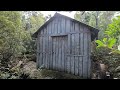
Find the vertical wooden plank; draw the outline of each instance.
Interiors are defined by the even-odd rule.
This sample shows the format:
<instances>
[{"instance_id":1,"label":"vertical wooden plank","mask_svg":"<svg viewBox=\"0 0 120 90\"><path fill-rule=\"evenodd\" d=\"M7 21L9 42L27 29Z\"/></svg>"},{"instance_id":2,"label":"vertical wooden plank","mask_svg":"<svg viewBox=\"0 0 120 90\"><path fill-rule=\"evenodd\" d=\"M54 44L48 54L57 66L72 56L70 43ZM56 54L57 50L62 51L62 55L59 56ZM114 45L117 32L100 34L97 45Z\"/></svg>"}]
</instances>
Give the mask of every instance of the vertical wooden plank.
<instances>
[{"instance_id":1,"label":"vertical wooden plank","mask_svg":"<svg viewBox=\"0 0 120 90\"><path fill-rule=\"evenodd\" d=\"M66 43L65 40L63 44L64 52L64 72L66 72L66 63L65 65L66 60L66 56L65 53L66 55L65 47L66 49L65 45Z\"/></svg>"},{"instance_id":2,"label":"vertical wooden plank","mask_svg":"<svg viewBox=\"0 0 120 90\"><path fill-rule=\"evenodd\" d=\"M67 71L69 74L71 69L70 68L70 64L71 60L70 62L71 57L69 56L67 56L67 61L66 59L67 63Z\"/></svg>"},{"instance_id":3,"label":"vertical wooden plank","mask_svg":"<svg viewBox=\"0 0 120 90\"><path fill-rule=\"evenodd\" d=\"M61 39L65 37L59 37L59 59L57 60L59 60L58 64L59 66L59 70L62 71L62 64L61 66L62 62L62 56L61 58L62 54L62 42L64 41Z\"/></svg>"},{"instance_id":4,"label":"vertical wooden plank","mask_svg":"<svg viewBox=\"0 0 120 90\"><path fill-rule=\"evenodd\" d=\"M91 54L90 56L91 52L91 35L92 34L88 33L88 78L92 77L91 76L91 60L90 58Z\"/></svg>"},{"instance_id":5,"label":"vertical wooden plank","mask_svg":"<svg viewBox=\"0 0 120 90\"><path fill-rule=\"evenodd\" d=\"M62 27L63 29L62 24L62 16L60 19L60 33L62 33Z\"/></svg>"},{"instance_id":6,"label":"vertical wooden plank","mask_svg":"<svg viewBox=\"0 0 120 90\"><path fill-rule=\"evenodd\" d=\"M45 44L45 53L44 51L45 55L45 68L47 68L47 51L46 53L47 49L46 51L47 47L46 49L47 45L47 38L48 37L44 36Z\"/></svg>"},{"instance_id":7,"label":"vertical wooden plank","mask_svg":"<svg viewBox=\"0 0 120 90\"><path fill-rule=\"evenodd\" d=\"M59 17L57 21L58 23L57 22L58 28L58 35L60 32L60 27L61 29L60 24L60 22L61 18Z\"/></svg>"},{"instance_id":8,"label":"vertical wooden plank","mask_svg":"<svg viewBox=\"0 0 120 90\"><path fill-rule=\"evenodd\" d=\"M84 56L83 59L83 77L86 78L87 78L87 72L88 70L87 71L88 67L87 64L88 66L87 61L88 56Z\"/></svg>"},{"instance_id":9,"label":"vertical wooden plank","mask_svg":"<svg viewBox=\"0 0 120 90\"><path fill-rule=\"evenodd\" d=\"M79 76L83 77L82 72L83 67L83 63L82 60L83 62L82 58L84 57L79 57L78 66L79 64L79 70L78 68L79 72Z\"/></svg>"},{"instance_id":10,"label":"vertical wooden plank","mask_svg":"<svg viewBox=\"0 0 120 90\"><path fill-rule=\"evenodd\" d=\"M42 36L40 36L40 42L39 40L40 44L40 47L39 45L40 49L40 62L39 62L41 67L42 63L43 65L42 54L42 43L43 45L42 40Z\"/></svg>"},{"instance_id":11,"label":"vertical wooden plank","mask_svg":"<svg viewBox=\"0 0 120 90\"><path fill-rule=\"evenodd\" d=\"M75 32L79 32L79 24L77 23L75 23Z\"/></svg>"},{"instance_id":12,"label":"vertical wooden plank","mask_svg":"<svg viewBox=\"0 0 120 90\"><path fill-rule=\"evenodd\" d=\"M71 71L71 57L69 56L67 56L67 65L68 69L67 70L69 74ZM68 34L68 45L67 54L71 54L70 50L71 48L71 36L72 35Z\"/></svg>"},{"instance_id":13,"label":"vertical wooden plank","mask_svg":"<svg viewBox=\"0 0 120 90\"><path fill-rule=\"evenodd\" d=\"M80 35L80 55L84 55L84 49L83 51L84 45L84 36L82 32ZM81 71L78 72L82 72L80 73L82 77L83 75L83 56L82 58L81 56L80 61L82 61L82 64L81 62L80 67L82 67ZM81 27L80 30L82 30Z\"/></svg>"},{"instance_id":14,"label":"vertical wooden plank","mask_svg":"<svg viewBox=\"0 0 120 90\"><path fill-rule=\"evenodd\" d=\"M66 42L67 38L66 40L67 37L62 37L63 41L62 39L62 62L61 60L62 64L62 70L65 71L66 71L66 63L65 65L66 61L66 54L67 54L65 50L66 50L66 44L65 46ZM60 21L61 25L61 33L65 33L66 25L65 26L66 22L65 24L65 18L63 17L61 17L61 23Z\"/></svg>"},{"instance_id":15,"label":"vertical wooden plank","mask_svg":"<svg viewBox=\"0 0 120 90\"><path fill-rule=\"evenodd\" d=\"M50 54L49 53L50 57L49 57L52 63L52 66L51 64L50 68L53 69L53 46L52 47L53 43L53 39L49 36L49 48L50 52L49 50Z\"/></svg>"},{"instance_id":16,"label":"vertical wooden plank","mask_svg":"<svg viewBox=\"0 0 120 90\"><path fill-rule=\"evenodd\" d=\"M43 38L42 37L43 41L43 64L44 62L43 66L45 69L45 36L42 36ZM45 35L45 30L43 28L43 35Z\"/></svg>"},{"instance_id":17,"label":"vertical wooden plank","mask_svg":"<svg viewBox=\"0 0 120 90\"><path fill-rule=\"evenodd\" d=\"M50 50L52 50L48 47L50 47L49 40L49 36L47 36L47 68L50 69L51 69L50 66L51 68L50 63L51 59Z\"/></svg>"},{"instance_id":18,"label":"vertical wooden plank","mask_svg":"<svg viewBox=\"0 0 120 90\"><path fill-rule=\"evenodd\" d=\"M74 24L72 20L70 23L70 32L73 32L74 30L74 29L73 26L74 28L73 24Z\"/></svg>"},{"instance_id":19,"label":"vertical wooden plank","mask_svg":"<svg viewBox=\"0 0 120 90\"><path fill-rule=\"evenodd\" d=\"M45 37L44 36L42 37L43 41L43 67L45 67Z\"/></svg>"},{"instance_id":20,"label":"vertical wooden plank","mask_svg":"<svg viewBox=\"0 0 120 90\"><path fill-rule=\"evenodd\" d=\"M65 52L64 51L64 47L65 41L63 37L62 38L62 46L61 44L62 48L61 59L62 57L61 61L62 63L61 68L63 72L64 70L64 63L65 61L64 56Z\"/></svg>"},{"instance_id":21,"label":"vertical wooden plank","mask_svg":"<svg viewBox=\"0 0 120 90\"><path fill-rule=\"evenodd\" d=\"M75 35L75 54L78 55L79 55L79 50L80 46L79 43L80 45L79 38L79 33L78 33L76 34ZM75 24L75 31L79 31L79 27L78 24Z\"/></svg>"},{"instance_id":22,"label":"vertical wooden plank","mask_svg":"<svg viewBox=\"0 0 120 90\"><path fill-rule=\"evenodd\" d=\"M61 71L61 37L58 37L58 43L59 41L58 50L58 68L59 66L58 70Z\"/></svg>"},{"instance_id":23,"label":"vertical wooden plank","mask_svg":"<svg viewBox=\"0 0 120 90\"><path fill-rule=\"evenodd\" d=\"M73 38L71 33L70 36L67 38L71 41L69 43L70 55L70 72L72 75L73 63L74 58L71 56L73 53ZM71 32L75 31L74 30L73 22L71 20L70 31Z\"/></svg>"},{"instance_id":24,"label":"vertical wooden plank","mask_svg":"<svg viewBox=\"0 0 120 90\"><path fill-rule=\"evenodd\" d=\"M40 58L41 64L40 68L43 64L44 66L43 58L43 54L44 56L43 51L43 36L41 36L40 39ZM44 35L42 34L44 33L42 29L40 32L40 35Z\"/></svg>"},{"instance_id":25,"label":"vertical wooden plank","mask_svg":"<svg viewBox=\"0 0 120 90\"><path fill-rule=\"evenodd\" d=\"M56 34L57 34L57 19L55 19L54 22L54 26L55 28L53 33Z\"/></svg>"},{"instance_id":26,"label":"vertical wooden plank","mask_svg":"<svg viewBox=\"0 0 120 90\"><path fill-rule=\"evenodd\" d=\"M65 40L64 43L64 71L67 72L67 54L66 56L67 52L67 47L68 49L67 42L67 37L63 39Z\"/></svg>"},{"instance_id":27,"label":"vertical wooden plank","mask_svg":"<svg viewBox=\"0 0 120 90\"><path fill-rule=\"evenodd\" d=\"M55 70L57 70L57 56L58 58L57 54L57 50L58 46L57 48L58 45L57 40L58 42L57 37L55 37Z\"/></svg>"},{"instance_id":28,"label":"vertical wooden plank","mask_svg":"<svg viewBox=\"0 0 120 90\"><path fill-rule=\"evenodd\" d=\"M61 37L61 50L60 63L61 71L63 71L62 62L63 62L62 57L63 57L62 54L63 56L62 52L63 54L62 45L63 41L64 43L64 39L65 38Z\"/></svg>"},{"instance_id":29,"label":"vertical wooden plank","mask_svg":"<svg viewBox=\"0 0 120 90\"><path fill-rule=\"evenodd\" d=\"M48 32L48 26L44 27L44 34L45 36Z\"/></svg>"},{"instance_id":30,"label":"vertical wooden plank","mask_svg":"<svg viewBox=\"0 0 120 90\"><path fill-rule=\"evenodd\" d=\"M43 50L44 56L44 66L46 69L46 36L42 36L45 38L43 38L44 42L44 46ZM46 35L46 31L47 31L45 26L44 31L44 35Z\"/></svg>"},{"instance_id":31,"label":"vertical wooden plank","mask_svg":"<svg viewBox=\"0 0 120 90\"><path fill-rule=\"evenodd\" d=\"M70 31L70 20L68 19L66 19L66 33L69 33Z\"/></svg>"},{"instance_id":32,"label":"vertical wooden plank","mask_svg":"<svg viewBox=\"0 0 120 90\"><path fill-rule=\"evenodd\" d=\"M77 49L75 49L76 43L76 37L75 39L76 34L73 34L74 38L72 39L74 40L73 47L73 54L74 56L76 52L75 50ZM75 55L74 57L74 61L73 59L74 63L74 75L75 73L75 59L76 61ZM73 28L74 33L75 31L75 23L74 21Z\"/></svg>"},{"instance_id":33,"label":"vertical wooden plank","mask_svg":"<svg viewBox=\"0 0 120 90\"><path fill-rule=\"evenodd\" d=\"M60 38L56 37L56 70L60 70L58 69L58 65L59 53L59 39Z\"/></svg>"},{"instance_id":34,"label":"vertical wooden plank","mask_svg":"<svg viewBox=\"0 0 120 90\"><path fill-rule=\"evenodd\" d=\"M45 40L44 44L45 46L44 50L45 49L44 54L45 56L44 55L45 64L45 68L47 68L47 54L46 50L47 40L46 41L47 37L44 37L44 42Z\"/></svg>"},{"instance_id":35,"label":"vertical wooden plank","mask_svg":"<svg viewBox=\"0 0 120 90\"><path fill-rule=\"evenodd\" d=\"M43 28L42 31L41 29L39 33L41 37L42 34L43 36L44 31L43 33Z\"/></svg>"},{"instance_id":36,"label":"vertical wooden plank","mask_svg":"<svg viewBox=\"0 0 120 90\"><path fill-rule=\"evenodd\" d=\"M61 37L58 37L58 64L57 62L58 66L57 64L58 67L59 72L61 69L61 44L62 40L61 42ZM59 17L57 21L58 22L57 27L58 31L57 29L58 32L57 33L59 34L61 29L60 25L61 17Z\"/></svg>"},{"instance_id":37,"label":"vertical wooden plank","mask_svg":"<svg viewBox=\"0 0 120 90\"><path fill-rule=\"evenodd\" d=\"M41 48L40 44L41 40L40 33L38 34L38 38L39 38L37 42L38 42L38 46L37 51L39 53L38 56L39 54L38 61L35 63L39 63L39 68L41 65L41 58L40 60L41 54L41 50L40 46Z\"/></svg>"},{"instance_id":38,"label":"vertical wooden plank","mask_svg":"<svg viewBox=\"0 0 120 90\"><path fill-rule=\"evenodd\" d=\"M75 69L75 75L78 75L78 57L76 56L74 60L75 62L74 61L75 65L75 67L74 65Z\"/></svg>"},{"instance_id":39,"label":"vertical wooden plank","mask_svg":"<svg viewBox=\"0 0 120 90\"><path fill-rule=\"evenodd\" d=\"M74 37L75 41L74 39L75 42L74 44L75 46L75 55L79 55L79 34L73 34L75 35ZM78 58L80 57L76 56L74 62L75 60L75 75L78 75Z\"/></svg>"},{"instance_id":40,"label":"vertical wooden plank","mask_svg":"<svg viewBox=\"0 0 120 90\"><path fill-rule=\"evenodd\" d=\"M60 43L60 37L58 37L58 55L57 59L58 57L57 61L59 61L57 63L58 71L60 71L60 45L61 41Z\"/></svg>"},{"instance_id":41,"label":"vertical wooden plank","mask_svg":"<svg viewBox=\"0 0 120 90\"><path fill-rule=\"evenodd\" d=\"M48 45L49 39L48 35L50 34L50 27L51 23L50 22L47 26L46 35L46 48L45 46L46 50L46 68L49 69L50 64L49 51L48 47L50 47Z\"/></svg>"},{"instance_id":42,"label":"vertical wooden plank","mask_svg":"<svg viewBox=\"0 0 120 90\"><path fill-rule=\"evenodd\" d=\"M44 33L45 37L44 35L45 45L44 43L45 47L45 52L44 50L45 56L45 68L47 68L47 63L48 65L47 60L47 38L48 28L48 24L44 29Z\"/></svg>"},{"instance_id":43,"label":"vertical wooden plank","mask_svg":"<svg viewBox=\"0 0 120 90\"><path fill-rule=\"evenodd\" d=\"M74 54L74 34L71 34L71 54ZM72 33L74 30L74 23L72 23Z\"/></svg>"},{"instance_id":44,"label":"vertical wooden plank","mask_svg":"<svg viewBox=\"0 0 120 90\"><path fill-rule=\"evenodd\" d=\"M88 69L87 59L88 55L87 54L88 49L87 51L88 47L87 49L87 41L88 43L87 38L87 33L84 33L84 55L83 59L84 57L83 62L83 75L86 79L87 75L87 67Z\"/></svg>"},{"instance_id":45,"label":"vertical wooden plank","mask_svg":"<svg viewBox=\"0 0 120 90\"><path fill-rule=\"evenodd\" d=\"M46 36L46 58L47 66L46 64L48 70L50 66L49 61L50 63L50 59L49 56L50 58L49 53L49 36Z\"/></svg>"},{"instance_id":46,"label":"vertical wooden plank","mask_svg":"<svg viewBox=\"0 0 120 90\"><path fill-rule=\"evenodd\" d=\"M86 66L87 64L86 68L87 72L86 73L86 78L88 78L88 70L89 66L88 68L89 64L88 61L89 63L89 44L88 33L86 33ZM89 31L87 26L86 28L85 26L85 31L88 32Z\"/></svg>"},{"instance_id":47,"label":"vertical wooden plank","mask_svg":"<svg viewBox=\"0 0 120 90\"><path fill-rule=\"evenodd\" d=\"M83 29L83 25L79 24L79 31L81 31L82 33Z\"/></svg>"},{"instance_id":48,"label":"vertical wooden plank","mask_svg":"<svg viewBox=\"0 0 120 90\"><path fill-rule=\"evenodd\" d=\"M50 35L52 31L52 23L53 22L49 23L48 30L48 34Z\"/></svg>"},{"instance_id":49,"label":"vertical wooden plank","mask_svg":"<svg viewBox=\"0 0 120 90\"><path fill-rule=\"evenodd\" d=\"M61 33L65 33L65 19L63 18L61 18Z\"/></svg>"},{"instance_id":50,"label":"vertical wooden plank","mask_svg":"<svg viewBox=\"0 0 120 90\"><path fill-rule=\"evenodd\" d=\"M53 64L52 59L52 53L51 55L52 51L52 48L51 43L52 45L51 38L52 37L48 36L48 61L49 63L48 68L51 69L52 69ZM52 21L49 25L49 34L48 32L49 35L52 34Z\"/></svg>"},{"instance_id":51,"label":"vertical wooden plank","mask_svg":"<svg viewBox=\"0 0 120 90\"><path fill-rule=\"evenodd\" d=\"M54 69L57 70L56 67L56 55L57 51L56 53L57 49L56 50L57 46L56 48L57 44L57 41L56 43L57 39L58 38L54 37L54 46L55 44L54 49L55 47L54 52L54 56L55 64Z\"/></svg>"},{"instance_id":52,"label":"vertical wooden plank","mask_svg":"<svg viewBox=\"0 0 120 90\"><path fill-rule=\"evenodd\" d=\"M80 45L79 51L79 55L83 55L81 49L83 49L83 46L82 48L83 44L83 40L82 42L83 38L83 34L81 33L79 33L79 47ZM79 62L78 60L79 68L78 67L79 76L83 77L82 76L82 58L84 57L79 57Z\"/></svg>"},{"instance_id":53,"label":"vertical wooden plank","mask_svg":"<svg viewBox=\"0 0 120 90\"><path fill-rule=\"evenodd\" d=\"M53 64L52 69L56 68L55 67L55 38L53 37L51 37L51 42L49 43L53 46L51 46L52 48L51 52L52 56L51 57ZM52 32L51 33L53 34L55 30L55 21L53 19L52 26Z\"/></svg>"},{"instance_id":54,"label":"vertical wooden plank","mask_svg":"<svg viewBox=\"0 0 120 90\"><path fill-rule=\"evenodd\" d=\"M48 69L51 69L51 65L52 67L51 62L52 64L51 59L51 55L49 54L51 49L50 47L49 38L48 36L47 38L47 45L49 45L45 48L49 48L47 50L48 54L47 55L47 59ZM51 33L51 24L53 23L49 23L48 28L48 35L52 34Z\"/></svg>"},{"instance_id":55,"label":"vertical wooden plank","mask_svg":"<svg viewBox=\"0 0 120 90\"><path fill-rule=\"evenodd\" d=\"M56 37L52 37L53 39L53 54L52 52L53 56L53 69L56 70L56 53L57 49L56 51L57 46L56 48L57 42L56 43L57 39ZM56 34L57 34L57 23L55 18L53 21L53 32L51 33Z\"/></svg>"},{"instance_id":56,"label":"vertical wooden plank","mask_svg":"<svg viewBox=\"0 0 120 90\"><path fill-rule=\"evenodd\" d=\"M74 74L74 56L71 56L71 73ZM72 36L72 55L74 55L74 34L70 35Z\"/></svg>"},{"instance_id":57,"label":"vertical wooden plank","mask_svg":"<svg viewBox=\"0 0 120 90\"><path fill-rule=\"evenodd\" d=\"M49 35L49 49L52 54L53 47L52 49L52 39ZM52 56L54 55L50 54L51 67L49 68L53 69L53 61ZM52 30L54 29L53 24L52 22L51 24L51 33L49 34L52 34Z\"/></svg>"},{"instance_id":58,"label":"vertical wooden plank","mask_svg":"<svg viewBox=\"0 0 120 90\"><path fill-rule=\"evenodd\" d=\"M51 34L55 33L54 32L54 19L51 23Z\"/></svg>"},{"instance_id":59,"label":"vertical wooden plank","mask_svg":"<svg viewBox=\"0 0 120 90\"><path fill-rule=\"evenodd\" d=\"M70 71L71 74L74 74L74 60L73 62L74 58L75 57L71 56L72 54L73 56L73 51L74 39L73 34L71 34L71 44L70 42L71 46L70 51L71 51L70 57L71 58L70 65L71 69L70 67L71 70ZM71 32L75 31L74 30L74 23L72 21L71 26Z\"/></svg>"},{"instance_id":60,"label":"vertical wooden plank","mask_svg":"<svg viewBox=\"0 0 120 90\"><path fill-rule=\"evenodd\" d=\"M52 43L53 49L53 53L52 51L53 59L53 69L55 69L55 51L56 53L55 48L55 39L57 38L53 38L52 41L53 45Z\"/></svg>"},{"instance_id":61,"label":"vertical wooden plank","mask_svg":"<svg viewBox=\"0 0 120 90\"><path fill-rule=\"evenodd\" d=\"M37 59L36 64L37 62L37 68L40 67L41 63L40 56L40 37L38 32L37 43Z\"/></svg>"},{"instance_id":62,"label":"vertical wooden plank","mask_svg":"<svg viewBox=\"0 0 120 90\"><path fill-rule=\"evenodd\" d=\"M38 34L36 42L37 44L37 61L36 59L37 66L36 64L37 68L40 66L39 61L39 34Z\"/></svg>"},{"instance_id":63,"label":"vertical wooden plank","mask_svg":"<svg viewBox=\"0 0 120 90\"><path fill-rule=\"evenodd\" d=\"M74 56L71 56L71 74L74 74Z\"/></svg>"}]
</instances>

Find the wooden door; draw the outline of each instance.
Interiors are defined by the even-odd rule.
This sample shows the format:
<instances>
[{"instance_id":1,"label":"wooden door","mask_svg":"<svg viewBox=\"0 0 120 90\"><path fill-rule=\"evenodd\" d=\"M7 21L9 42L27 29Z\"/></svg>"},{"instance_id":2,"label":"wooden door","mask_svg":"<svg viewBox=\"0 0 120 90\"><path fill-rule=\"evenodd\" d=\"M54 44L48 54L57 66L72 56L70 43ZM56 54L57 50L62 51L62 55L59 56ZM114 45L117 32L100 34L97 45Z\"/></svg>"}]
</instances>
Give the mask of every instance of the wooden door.
<instances>
[{"instance_id":1,"label":"wooden door","mask_svg":"<svg viewBox=\"0 0 120 90\"><path fill-rule=\"evenodd\" d=\"M53 61L53 69L61 71L65 71L66 65L66 61L64 60L66 60L67 46L67 36L56 36L52 37L53 46L52 44L53 47L52 50L53 55L52 53Z\"/></svg>"}]
</instances>

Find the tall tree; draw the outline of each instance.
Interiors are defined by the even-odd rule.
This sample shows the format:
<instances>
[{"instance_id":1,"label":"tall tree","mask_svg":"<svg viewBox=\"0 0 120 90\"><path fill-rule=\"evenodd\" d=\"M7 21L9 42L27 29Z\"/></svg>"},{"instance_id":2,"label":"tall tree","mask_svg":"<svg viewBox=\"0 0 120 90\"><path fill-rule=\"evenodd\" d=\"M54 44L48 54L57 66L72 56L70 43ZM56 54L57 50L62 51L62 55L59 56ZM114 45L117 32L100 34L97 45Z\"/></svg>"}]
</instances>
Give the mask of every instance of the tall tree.
<instances>
[{"instance_id":1,"label":"tall tree","mask_svg":"<svg viewBox=\"0 0 120 90\"><path fill-rule=\"evenodd\" d=\"M38 29L45 21L45 17L42 15L44 14L42 14L38 11L29 11L31 12L28 11L26 12L22 12L24 13L23 16L24 26L25 24L24 28L28 31L32 33L33 33L38 30Z\"/></svg>"},{"instance_id":2,"label":"tall tree","mask_svg":"<svg viewBox=\"0 0 120 90\"><path fill-rule=\"evenodd\" d=\"M23 26L25 30L25 32L26 30L29 35L30 33L30 37L35 31L37 31L40 27L45 21L45 17L42 15L44 14L42 14L38 11L30 11L32 12L26 11L28 12L23 12L23 16L22 20L23 22ZM32 38L30 40L26 40L24 43L24 47L25 46L27 50L26 53L34 53L36 48L35 40Z\"/></svg>"},{"instance_id":3,"label":"tall tree","mask_svg":"<svg viewBox=\"0 0 120 90\"><path fill-rule=\"evenodd\" d=\"M94 27L100 30L99 35L99 39L103 38L104 36L104 32L106 29L109 23L110 24L112 20L112 19L116 12L117 11L86 11L78 13L76 11L75 18L76 19L84 23Z\"/></svg>"},{"instance_id":4,"label":"tall tree","mask_svg":"<svg viewBox=\"0 0 120 90\"><path fill-rule=\"evenodd\" d=\"M119 42L120 40L120 16L115 17L117 18L113 18L112 23L108 25L107 29L105 30L105 34L107 37L108 38L113 38L117 39L117 43L120 44Z\"/></svg>"},{"instance_id":5,"label":"tall tree","mask_svg":"<svg viewBox=\"0 0 120 90\"><path fill-rule=\"evenodd\" d=\"M4 62L9 60L11 56L12 56L16 55L25 50L25 48L23 46L23 41L28 38L28 34L25 34L27 33L23 30L22 25L21 17L21 13L16 11L1 11L0 14L0 58L1 62Z\"/></svg>"}]
</instances>

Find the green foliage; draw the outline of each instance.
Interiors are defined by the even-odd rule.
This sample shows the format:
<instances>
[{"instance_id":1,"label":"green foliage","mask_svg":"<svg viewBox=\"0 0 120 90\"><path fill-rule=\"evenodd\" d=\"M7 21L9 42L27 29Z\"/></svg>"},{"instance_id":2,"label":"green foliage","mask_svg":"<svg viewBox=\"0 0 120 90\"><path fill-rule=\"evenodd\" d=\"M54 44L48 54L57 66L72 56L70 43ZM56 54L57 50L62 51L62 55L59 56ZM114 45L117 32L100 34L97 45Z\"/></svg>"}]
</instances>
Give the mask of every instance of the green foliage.
<instances>
[{"instance_id":1,"label":"green foliage","mask_svg":"<svg viewBox=\"0 0 120 90\"><path fill-rule=\"evenodd\" d=\"M23 40L27 39L27 35L25 31L23 29L22 31L21 22L22 24L21 20L21 16L20 12L12 11L5 11L7 12L1 11L0 14L0 44L1 42L0 47L0 60L9 60L11 56L12 56L21 52L22 51L26 50L25 49L23 46Z\"/></svg>"},{"instance_id":2,"label":"green foliage","mask_svg":"<svg viewBox=\"0 0 120 90\"><path fill-rule=\"evenodd\" d=\"M116 70L116 69L120 64L120 51L113 48L103 47L98 47L100 48L95 48L97 49L93 51L95 52L93 52L91 57L94 62L105 63L103 64L107 65L109 72L114 76L112 77L116 77L117 74L115 70Z\"/></svg>"},{"instance_id":3,"label":"green foliage","mask_svg":"<svg viewBox=\"0 0 120 90\"><path fill-rule=\"evenodd\" d=\"M107 39L108 38L103 38L103 40L98 40L94 41L98 44L97 48L102 47L104 47L113 48L114 44L115 46L116 40L115 38L111 38Z\"/></svg>"},{"instance_id":4,"label":"green foliage","mask_svg":"<svg viewBox=\"0 0 120 90\"><path fill-rule=\"evenodd\" d=\"M83 13L85 14L83 16L81 11L80 13L78 12L76 12L74 16L75 19L82 22L86 24L90 24L89 23L91 16L91 14L87 12Z\"/></svg>"},{"instance_id":5,"label":"green foliage","mask_svg":"<svg viewBox=\"0 0 120 90\"><path fill-rule=\"evenodd\" d=\"M120 16L118 16L118 17L113 19L112 23L108 25L108 27L105 32L105 34L109 37L116 38L118 41L118 39L120 35Z\"/></svg>"},{"instance_id":6,"label":"green foliage","mask_svg":"<svg viewBox=\"0 0 120 90\"><path fill-rule=\"evenodd\" d=\"M25 16L23 16L23 20L22 18L24 25L23 25L25 29L25 30L29 32L31 34L32 34L39 29L41 25L45 22L45 17L43 16L44 15L39 12L31 11L33 12L27 12L28 15L25 20ZM26 14L26 12L23 13Z\"/></svg>"},{"instance_id":7,"label":"green foliage","mask_svg":"<svg viewBox=\"0 0 120 90\"><path fill-rule=\"evenodd\" d=\"M105 45L102 41L98 40L96 40L96 43L99 45L97 47L105 46Z\"/></svg>"},{"instance_id":8,"label":"green foliage","mask_svg":"<svg viewBox=\"0 0 120 90\"><path fill-rule=\"evenodd\" d=\"M24 42L24 46L26 49L26 53L35 53L36 46L35 41L35 40L31 38L31 35L39 29L41 25L45 22L45 17L43 16L44 15L39 12L31 11L33 12L27 12L28 16L25 20L25 18L24 16L22 20L23 22L23 26L25 30L28 34L30 37L30 39L29 40L25 40ZM25 12L24 12L25 14L27 13Z\"/></svg>"},{"instance_id":9,"label":"green foliage","mask_svg":"<svg viewBox=\"0 0 120 90\"><path fill-rule=\"evenodd\" d=\"M35 53L35 40L32 40L32 39L31 35L36 31L37 31L40 26L45 22L45 19L41 13L32 12L28 12L29 15L27 17L23 15L25 14L26 15L24 12L17 11L1 11L0 14L0 62L7 67L7 65L11 58L12 59L16 56L20 54L31 53Z\"/></svg>"},{"instance_id":10,"label":"green foliage","mask_svg":"<svg viewBox=\"0 0 120 90\"><path fill-rule=\"evenodd\" d=\"M116 40L115 38L112 38L108 40L108 47L111 48L113 47L114 44L115 46Z\"/></svg>"}]
</instances>

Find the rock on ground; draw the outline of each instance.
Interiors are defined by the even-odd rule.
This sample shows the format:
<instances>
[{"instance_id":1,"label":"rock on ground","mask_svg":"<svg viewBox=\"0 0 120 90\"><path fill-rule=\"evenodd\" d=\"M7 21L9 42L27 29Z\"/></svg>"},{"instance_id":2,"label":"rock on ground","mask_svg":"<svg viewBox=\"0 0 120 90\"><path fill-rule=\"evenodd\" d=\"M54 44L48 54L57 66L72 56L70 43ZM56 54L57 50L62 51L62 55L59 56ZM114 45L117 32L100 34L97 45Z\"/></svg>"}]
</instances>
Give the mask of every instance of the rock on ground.
<instances>
[{"instance_id":1,"label":"rock on ground","mask_svg":"<svg viewBox=\"0 0 120 90\"><path fill-rule=\"evenodd\" d=\"M33 79L43 79L41 73L37 68L36 66L36 62L32 61L27 62L25 65L24 64L22 71L23 69L23 73L29 75L30 78Z\"/></svg>"}]
</instances>

